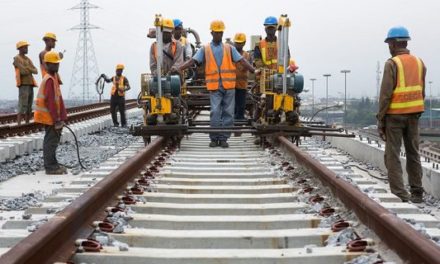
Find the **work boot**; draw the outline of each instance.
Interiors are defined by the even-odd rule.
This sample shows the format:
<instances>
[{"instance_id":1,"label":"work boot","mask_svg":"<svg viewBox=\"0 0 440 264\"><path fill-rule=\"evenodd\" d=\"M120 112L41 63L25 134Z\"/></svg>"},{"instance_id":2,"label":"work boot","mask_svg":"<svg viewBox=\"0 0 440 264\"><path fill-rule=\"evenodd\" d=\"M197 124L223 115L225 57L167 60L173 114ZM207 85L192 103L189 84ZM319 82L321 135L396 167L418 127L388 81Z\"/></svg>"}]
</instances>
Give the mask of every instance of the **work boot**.
<instances>
[{"instance_id":1,"label":"work boot","mask_svg":"<svg viewBox=\"0 0 440 264\"><path fill-rule=\"evenodd\" d=\"M229 145L226 140L221 140L219 144L222 148L228 148L229 146Z\"/></svg>"},{"instance_id":2,"label":"work boot","mask_svg":"<svg viewBox=\"0 0 440 264\"><path fill-rule=\"evenodd\" d=\"M68 174L67 167L63 165L59 165L59 168L63 170L64 174L67 174L67 172Z\"/></svg>"},{"instance_id":3,"label":"work boot","mask_svg":"<svg viewBox=\"0 0 440 264\"><path fill-rule=\"evenodd\" d=\"M219 146L218 141L212 140L211 141L209 145L209 147L215 147Z\"/></svg>"},{"instance_id":4,"label":"work boot","mask_svg":"<svg viewBox=\"0 0 440 264\"><path fill-rule=\"evenodd\" d=\"M411 192L411 196L409 200L413 203L422 203L423 201L423 190L421 191L417 191Z\"/></svg>"},{"instance_id":5,"label":"work boot","mask_svg":"<svg viewBox=\"0 0 440 264\"><path fill-rule=\"evenodd\" d=\"M61 175L65 174L65 170L63 168L59 167L56 169L46 169L46 174L49 175Z\"/></svg>"}]
</instances>

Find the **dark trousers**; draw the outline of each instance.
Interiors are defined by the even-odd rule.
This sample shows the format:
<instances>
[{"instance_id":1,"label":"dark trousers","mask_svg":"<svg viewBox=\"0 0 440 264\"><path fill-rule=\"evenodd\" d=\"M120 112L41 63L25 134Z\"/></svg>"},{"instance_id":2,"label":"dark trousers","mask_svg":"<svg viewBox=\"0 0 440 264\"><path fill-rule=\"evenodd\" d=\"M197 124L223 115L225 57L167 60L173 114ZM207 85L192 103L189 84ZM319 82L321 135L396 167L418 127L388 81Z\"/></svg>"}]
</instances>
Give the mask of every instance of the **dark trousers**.
<instances>
[{"instance_id":1,"label":"dark trousers","mask_svg":"<svg viewBox=\"0 0 440 264\"><path fill-rule=\"evenodd\" d=\"M235 89L235 110L234 119L236 120L240 120L245 119L245 113L246 99L247 89L237 89L239 88Z\"/></svg>"},{"instance_id":2,"label":"dark trousers","mask_svg":"<svg viewBox=\"0 0 440 264\"><path fill-rule=\"evenodd\" d=\"M119 111L121 119L121 124L122 126L126 126L127 125L126 121L125 110L125 98L120 96L112 96L110 102L110 109L113 122L113 123L115 126L119 126L119 124L117 118L117 109L119 109Z\"/></svg>"},{"instance_id":3,"label":"dark trousers","mask_svg":"<svg viewBox=\"0 0 440 264\"><path fill-rule=\"evenodd\" d=\"M61 131L63 130L56 130L54 126L50 126L48 125L46 126L45 127L45 134L43 144L43 152L44 166L46 170L54 170L58 169L59 165L56 158L56 150L60 141L61 135Z\"/></svg>"},{"instance_id":4,"label":"dark trousers","mask_svg":"<svg viewBox=\"0 0 440 264\"><path fill-rule=\"evenodd\" d=\"M403 139L406 155L406 169L408 176L408 180L410 187L410 192L415 195L419 195L423 194L422 181L422 174L423 176L419 153L419 148L418 115L387 115L385 119L386 147L385 145L385 164L388 171L388 175L391 192L401 198L408 199L409 195L404 187L403 174L400 160L400 156L402 140Z\"/></svg>"}]
</instances>

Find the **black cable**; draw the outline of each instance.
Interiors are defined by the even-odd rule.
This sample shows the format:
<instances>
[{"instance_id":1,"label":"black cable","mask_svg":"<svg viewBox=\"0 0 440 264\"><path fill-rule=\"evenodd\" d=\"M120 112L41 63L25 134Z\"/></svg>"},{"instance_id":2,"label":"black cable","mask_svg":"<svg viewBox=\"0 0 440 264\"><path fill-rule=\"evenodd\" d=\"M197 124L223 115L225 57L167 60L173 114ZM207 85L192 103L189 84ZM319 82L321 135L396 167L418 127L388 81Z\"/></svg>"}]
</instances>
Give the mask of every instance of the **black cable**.
<instances>
[{"instance_id":1,"label":"black cable","mask_svg":"<svg viewBox=\"0 0 440 264\"><path fill-rule=\"evenodd\" d=\"M66 125L63 126L68 129L72 134L74 138L76 147L78 162L82 169L87 170L87 169L82 163L80 158L79 147L78 141L76 136L72 129Z\"/></svg>"}]
</instances>

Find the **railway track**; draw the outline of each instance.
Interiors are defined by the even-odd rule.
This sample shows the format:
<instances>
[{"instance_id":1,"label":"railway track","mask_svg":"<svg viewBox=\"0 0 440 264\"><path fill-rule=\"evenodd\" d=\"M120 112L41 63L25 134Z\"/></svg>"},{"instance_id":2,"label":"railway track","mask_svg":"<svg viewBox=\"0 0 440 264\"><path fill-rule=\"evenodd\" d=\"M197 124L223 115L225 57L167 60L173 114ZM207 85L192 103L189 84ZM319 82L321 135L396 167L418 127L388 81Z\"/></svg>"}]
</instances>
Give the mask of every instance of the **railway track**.
<instances>
[{"instance_id":1,"label":"railway track","mask_svg":"<svg viewBox=\"0 0 440 264\"><path fill-rule=\"evenodd\" d=\"M350 212L354 212L359 220L373 231L404 260L410 263L440 263L440 247L408 225L402 218L413 218L431 227L438 225L438 221L424 215L416 216L417 208L410 204L398 202L395 196L383 192L369 180L355 175L351 175L361 187L357 188L345 180L343 170L328 157L320 157L321 150L305 143L305 152L283 137L277 137L277 148L262 149L253 145L251 137L244 136L232 138L230 149L209 148L207 135L194 134L182 140L180 149L170 146L163 137L156 138L149 146L140 149L134 157L113 165L114 171L109 174L103 173L84 174L79 180L59 191L57 195L49 198L39 209L33 209L35 214L51 211L61 210L45 224L25 238L25 232L16 229L27 226L36 220L17 221L5 224L23 236L13 248L7 249L0 259L0 263L42 263L71 260L75 263L341 263L362 255L371 255L371 251L376 249L368 236L357 239L355 231L350 240L334 244L325 242L333 239L343 232L357 227L350 227L357 219L344 219ZM320 179L346 207L339 205L322 186L317 185L312 175ZM378 191L368 196L359 190L371 186ZM440 235L434 228L430 228L431 236ZM65 200L76 198L71 204ZM300 164L305 169L297 169ZM77 240L89 238L96 240Z\"/></svg>"},{"instance_id":2,"label":"railway track","mask_svg":"<svg viewBox=\"0 0 440 264\"><path fill-rule=\"evenodd\" d=\"M41 124L35 123L32 121L28 124L17 125L15 122L17 118L17 114L10 114L6 115L0 116L0 138L6 138L14 136L19 136L37 132L43 130L44 126ZM68 116L68 124L74 123L101 116L110 114L110 106L108 102L104 102L102 103L98 103L75 107L70 108L66 109ZM127 100L126 105L126 109L130 109L137 106L136 100Z\"/></svg>"}]
</instances>

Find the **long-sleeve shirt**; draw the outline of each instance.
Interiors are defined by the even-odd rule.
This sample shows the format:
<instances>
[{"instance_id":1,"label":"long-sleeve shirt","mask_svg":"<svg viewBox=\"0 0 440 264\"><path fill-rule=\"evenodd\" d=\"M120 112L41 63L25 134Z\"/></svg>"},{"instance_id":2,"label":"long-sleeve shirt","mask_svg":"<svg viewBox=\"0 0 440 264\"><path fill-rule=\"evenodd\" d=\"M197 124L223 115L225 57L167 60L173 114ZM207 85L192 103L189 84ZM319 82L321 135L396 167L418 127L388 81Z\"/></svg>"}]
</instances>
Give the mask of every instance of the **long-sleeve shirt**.
<instances>
[{"instance_id":1,"label":"long-sleeve shirt","mask_svg":"<svg viewBox=\"0 0 440 264\"><path fill-rule=\"evenodd\" d=\"M168 56L163 53L162 54L163 62L162 60L161 72L164 74L168 74L172 66L174 66L178 67L182 64L184 60L183 55L183 48L180 42L181 41L176 41L176 49L175 54L173 54L171 46L171 42L163 45L163 50L173 57L173 59L169 58ZM154 43L151 45L150 52L150 70L153 75L157 75L157 62L155 57L155 53L153 49L156 45Z\"/></svg>"},{"instance_id":2,"label":"long-sleeve shirt","mask_svg":"<svg viewBox=\"0 0 440 264\"><path fill-rule=\"evenodd\" d=\"M379 102L379 110L377 116L378 124L379 128L383 128L385 125L385 116L389 108L394 90L397 85L397 66L394 61L390 58L385 63L383 76L380 93ZM426 67L422 61L423 66L422 81L423 83L422 88L423 98L425 98L425 85ZM398 50L397 49L395 56L404 54L408 54L411 52L407 49L403 48Z\"/></svg>"},{"instance_id":3,"label":"long-sleeve shirt","mask_svg":"<svg viewBox=\"0 0 440 264\"><path fill-rule=\"evenodd\" d=\"M18 68L20 73L21 85L27 85L34 86L32 74L37 74L38 72L37 68L33 65L32 61L25 55L18 55L14 57L14 59L13 64L15 68Z\"/></svg>"},{"instance_id":4,"label":"long-sleeve shirt","mask_svg":"<svg viewBox=\"0 0 440 264\"><path fill-rule=\"evenodd\" d=\"M60 114L58 114L57 109L57 107L55 101L55 90L54 83L52 79L48 79L46 82L46 87L44 91L45 93L46 103L45 101L47 108L48 108L53 121L56 122L63 121L67 120L67 114L64 103L61 95L60 98Z\"/></svg>"}]
</instances>

